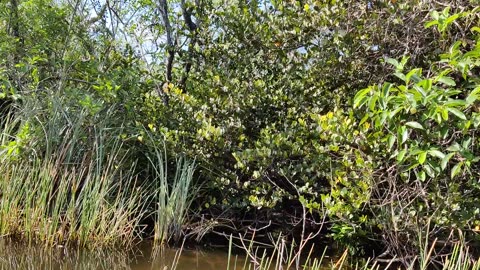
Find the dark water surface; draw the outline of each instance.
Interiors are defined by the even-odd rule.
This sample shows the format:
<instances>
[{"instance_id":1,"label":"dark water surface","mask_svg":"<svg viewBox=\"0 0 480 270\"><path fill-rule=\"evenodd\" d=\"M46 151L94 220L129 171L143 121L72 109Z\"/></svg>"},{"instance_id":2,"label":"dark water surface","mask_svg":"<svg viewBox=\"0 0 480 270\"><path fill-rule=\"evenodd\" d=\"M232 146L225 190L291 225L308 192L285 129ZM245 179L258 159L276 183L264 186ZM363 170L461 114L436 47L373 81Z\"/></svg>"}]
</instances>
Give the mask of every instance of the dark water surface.
<instances>
[{"instance_id":1,"label":"dark water surface","mask_svg":"<svg viewBox=\"0 0 480 270\"><path fill-rule=\"evenodd\" d=\"M98 250L92 251L73 249L68 249L63 247L45 248L38 246L26 244L4 239L0 239L0 269L136 269L140 270L149 269L155 269L166 270L171 269L172 264L179 252L177 249L165 249L155 252L152 249L151 244L145 243L129 250ZM177 270L227 270L228 256L226 252L218 251L183 250L178 261ZM237 259L237 269L242 269L244 259L242 256ZM233 267L234 259L231 260L230 269L234 269Z\"/></svg>"}]
</instances>

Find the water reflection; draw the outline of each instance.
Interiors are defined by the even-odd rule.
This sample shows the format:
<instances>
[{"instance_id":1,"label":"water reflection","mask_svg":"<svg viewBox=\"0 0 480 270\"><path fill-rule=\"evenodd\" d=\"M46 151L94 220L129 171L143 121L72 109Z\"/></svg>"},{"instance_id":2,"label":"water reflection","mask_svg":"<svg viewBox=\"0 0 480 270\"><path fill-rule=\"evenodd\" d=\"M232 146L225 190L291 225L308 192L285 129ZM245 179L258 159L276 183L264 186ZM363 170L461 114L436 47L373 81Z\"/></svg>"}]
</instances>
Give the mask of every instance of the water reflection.
<instances>
[{"instance_id":1,"label":"water reflection","mask_svg":"<svg viewBox=\"0 0 480 270\"><path fill-rule=\"evenodd\" d=\"M67 249L63 247L50 248L49 249L34 245L28 245L9 240L0 240L0 268L3 269L89 269L130 269L131 259L136 257L132 254L126 254L121 252L100 250L94 251L85 251L74 249Z\"/></svg>"},{"instance_id":2,"label":"water reflection","mask_svg":"<svg viewBox=\"0 0 480 270\"><path fill-rule=\"evenodd\" d=\"M183 250L181 254L178 258L177 270L213 270L211 269L227 270L228 262L228 257L225 252L217 251L207 251L209 252L198 250ZM171 265L175 264L174 260L177 254L177 250L167 249L157 253L151 264L151 269L170 269ZM237 258L237 265L236 269L241 269L245 261L243 257ZM234 269L233 265L235 264L234 258L230 264L230 269ZM140 267L131 269L148 269Z\"/></svg>"},{"instance_id":3,"label":"water reflection","mask_svg":"<svg viewBox=\"0 0 480 270\"><path fill-rule=\"evenodd\" d=\"M33 245L27 245L6 239L0 239L0 269L57 269L61 270L82 269L126 269L151 270L155 269L164 270L169 270L178 258L177 270L198 270L227 269L227 264L228 257L226 253L218 251L212 252L193 250L185 250L181 252L181 256L177 257L178 255L178 250L172 249L165 249L154 252L149 244L143 244L128 250L100 250L90 251L78 249L68 249L63 247L49 248L48 249ZM237 260L237 269L241 269L244 262L243 257ZM231 269L233 269L233 260L232 258Z\"/></svg>"}]
</instances>

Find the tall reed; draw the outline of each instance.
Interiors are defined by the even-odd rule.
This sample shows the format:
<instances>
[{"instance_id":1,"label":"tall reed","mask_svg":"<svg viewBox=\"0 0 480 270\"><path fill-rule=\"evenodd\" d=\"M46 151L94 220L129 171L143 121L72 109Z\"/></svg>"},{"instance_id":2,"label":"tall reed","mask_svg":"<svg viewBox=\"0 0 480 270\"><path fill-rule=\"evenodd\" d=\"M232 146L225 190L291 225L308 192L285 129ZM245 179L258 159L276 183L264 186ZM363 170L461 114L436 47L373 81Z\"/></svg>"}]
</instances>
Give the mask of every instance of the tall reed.
<instances>
[{"instance_id":1,"label":"tall reed","mask_svg":"<svg viewBox=\"0 0 480 270\"><path fill-rule=\"evenodd\" d=\"M157 164L164 164L154 170L157 172L156 204L155 219L155 242L158 244L164 244L172 238L177 241L181 238L182 228L187 216L187 212L197 191L191 187L193 176L195 169L195 163L181 158L177 159L176 171L171 184L169 184L166 163L161 163L160 157L157 151ZM162 174L160 170L164 169Z\"/></svg>"},{"instance_id":2,"label":"tall reed","mask_svg":"<svg viewBox=\"0 0 480 270\"><path fill-rule=\"evenodd\" d=\"M156 206L155 213L155 231L154 240L155 244L160 245L164 244L173 238L176 241L180 240L182 229L187 217L188 211L193 200L196 196L198 192L197 188L193 187L192 182L196 166L194 161L190 161L183 157L177 158L176 163L175 173L173 177L169 177L169 171L165 146L154 146L155 157L149 159L155 175L154 201Z\"/></svg>"},{"instance_id":3,"label":"tall reed","mask_svg":"<svg viewBox=\"0 0 480 270\"><path fill-rule=\"evenodd\" d=\"M72 114L53 104L47 117L36 116L32 113L18 116L12 121L5 124L0 137L0 220L0 231L2 235L11 235L22 236L30 241L39 240L49 245L72 242L85 246L104 245L115 243L131 244L138 237L140 220L145 216L146 207L145 203L147 195L140 185L134 172L135 164L131 159L125 159L128 155L115 131L108 127L108 111L98 123L91 123L92 119L87 111L82 111Z\"/></svg>"}]
</instances>

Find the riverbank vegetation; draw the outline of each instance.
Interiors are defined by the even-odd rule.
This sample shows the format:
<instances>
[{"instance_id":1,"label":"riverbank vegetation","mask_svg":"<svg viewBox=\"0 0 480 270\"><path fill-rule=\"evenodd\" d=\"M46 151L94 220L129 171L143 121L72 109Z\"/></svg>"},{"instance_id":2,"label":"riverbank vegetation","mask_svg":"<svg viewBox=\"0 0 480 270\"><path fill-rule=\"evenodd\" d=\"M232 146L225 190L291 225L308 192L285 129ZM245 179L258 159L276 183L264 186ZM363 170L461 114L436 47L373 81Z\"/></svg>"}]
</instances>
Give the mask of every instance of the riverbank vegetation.
<instances>
[{"instance_id":1,"label":"riverbank vegetation","mask_svg":"<svg viewBox=\"0 0 480 270\"><path fill-rule=\"evenodd\" d=\"M425 265L446 262L446 256L459 256L459 263L479 257L474 252L480 245L480 160L478 128L480 124L480 11L476 0L442 1L407 0L403 1L218 1L214 0L90 1L9 0L0 4L0 235L52 244L68 244L92 247L118 244L131 245L142 239L153 239L159 245L189 242L228 246L229 234L243 249L250 250L245 240L255 236L255 243L280 242L288 246L299 243L295 252L328 243L357 256L375 257L376 261L396 261L408 267L415 261Z\"/></svg>"}]
</instances>

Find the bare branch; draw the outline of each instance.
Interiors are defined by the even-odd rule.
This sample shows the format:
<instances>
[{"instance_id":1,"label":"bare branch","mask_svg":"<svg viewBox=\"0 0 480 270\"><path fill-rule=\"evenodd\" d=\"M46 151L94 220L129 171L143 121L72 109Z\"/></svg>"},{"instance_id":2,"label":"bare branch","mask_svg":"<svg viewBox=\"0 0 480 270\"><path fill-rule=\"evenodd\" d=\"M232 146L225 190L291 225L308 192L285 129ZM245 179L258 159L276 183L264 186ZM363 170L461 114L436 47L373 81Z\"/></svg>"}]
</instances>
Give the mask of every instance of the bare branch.
<instances>
[{"instance_id":1,"label":"bare branch","mask_svg":"<svg viewBox=\"0 0 480 270\"><path fill-rule=\"evenodd\" d=\"M188 58L186 61L184 68L184 73L179 83L179 87L184 90L186 89L186 83L190 70L191 70L194 48L197 42L197 37L198 31L197 33L198 25L192 21L192 8L187 7L185 0L181 0L181 5L183 17L188 28L190 32L191 37L190 42L188 48ZM199 7L199 2L200 1L196 0L195 3L197 10Z\"/></svg>"},{"instance_id":2,"label":"bare branch","mask_svg":"<svg viewBox=\"0 0 480 270\"><path fill-rule=\"evenodd\" d=\"M186 4L185 0L181 0L181 5L183 17L191 33L197 29L197 25L193 22L192 17L192 8L188 8Z\"/></svg>"},{"instance_id":3,"label":"bare branch","mask_svg":"<svg viewBox=\"0 0 480 270\"><path fill-rule=\"evenodd\" d=\"M158 0L158 9L160 13L162 21L164 27L166 32L167 46L167 51L168 55L166 61L166 78L167 82L171 82L172 80L172 72L174 56L175 56L174 45L172 35L172 29L168 15L168 7L167 0Z\"/></svg>"},{"instance_id":4,"label":"bare branch","mask_svg":"<svg viewBox=\"0 0 480 270\"><path fill-rule=\"evenodd\" d=\"M97 22L103 18L105 14L107 9L107 5L108 1L106 1L105 5L104 3L100 10L97 14L98 15L94 17L85 22L85 26L89 26L96 23Z\"/></svg>"}]
</instances>

